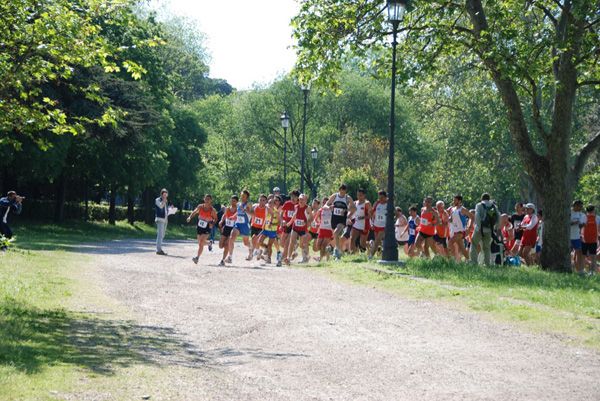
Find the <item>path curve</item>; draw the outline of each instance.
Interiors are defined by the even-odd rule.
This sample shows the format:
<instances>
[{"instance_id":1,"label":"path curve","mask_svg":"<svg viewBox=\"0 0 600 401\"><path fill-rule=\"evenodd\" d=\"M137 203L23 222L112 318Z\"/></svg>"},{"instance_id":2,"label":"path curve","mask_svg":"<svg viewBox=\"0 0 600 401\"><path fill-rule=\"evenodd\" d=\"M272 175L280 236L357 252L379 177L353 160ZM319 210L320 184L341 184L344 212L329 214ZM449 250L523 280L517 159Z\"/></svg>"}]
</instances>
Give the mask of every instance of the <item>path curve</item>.
<instances>
[{"instance_id":1,"label":"path curve","mask_svg":"<svg viewBox=\"0 0 600 401\"><path fill-rule=\"evenodd\" d=\"M193 241L168 241L165 246L166 258L153 253L153 242L146 240L118 240L81 248L97 257L103 290L134 312L140 324L172 330L182 341L181 355L164 359L165 366L183 359L196 373L179 381L181 399L380 400L597 400L600 393L600 355L590 350L566 346L548 336L520 331L511 326L486 320L474 313L461 312L434 302L406 299L379 290L342 284L302 269L280 267L242 260L247 254L240 245L234 252L234 263L224 268L216 266L220 259L218 249L203 254L197 266L190 261L197 247Z\"/></svg>"}]
</instances>

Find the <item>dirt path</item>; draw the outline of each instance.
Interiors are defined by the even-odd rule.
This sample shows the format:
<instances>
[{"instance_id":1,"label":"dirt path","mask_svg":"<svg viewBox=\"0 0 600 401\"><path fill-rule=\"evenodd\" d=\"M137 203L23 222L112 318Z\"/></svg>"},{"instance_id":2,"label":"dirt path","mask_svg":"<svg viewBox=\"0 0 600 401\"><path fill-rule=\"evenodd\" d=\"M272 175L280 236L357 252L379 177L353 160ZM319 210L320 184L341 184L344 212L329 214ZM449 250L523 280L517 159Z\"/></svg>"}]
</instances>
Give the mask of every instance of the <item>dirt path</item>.
<instances>
[{"instance_id":1,"label":"dirt path","mask_svg":"<svg viewBox=\"0 0 600 401\"><path fill-rule=\"evenodd\" d=\"M344 285L300 269L278 267L242 260L247 254L241 247L236 249L232 266L218 267L220 251L206 252L197 266L191 262L196 249L194 242L167 242L164 250L170 254L164 258L153 253L153 241L127 240L89 247L84 252L96 253L105 292L134 311L141 325L172 330L183 344L180 355L156 355L167 368L172 363L194 369L194 373L177 382L179 399L233 399L434 400L597 400L600 393L600 355L589 350L567 347L547 336L524 333L504 324L488 322L474 314L458 312L431 302L406 299L371 289Z\"/></svg>"}]
</instances>

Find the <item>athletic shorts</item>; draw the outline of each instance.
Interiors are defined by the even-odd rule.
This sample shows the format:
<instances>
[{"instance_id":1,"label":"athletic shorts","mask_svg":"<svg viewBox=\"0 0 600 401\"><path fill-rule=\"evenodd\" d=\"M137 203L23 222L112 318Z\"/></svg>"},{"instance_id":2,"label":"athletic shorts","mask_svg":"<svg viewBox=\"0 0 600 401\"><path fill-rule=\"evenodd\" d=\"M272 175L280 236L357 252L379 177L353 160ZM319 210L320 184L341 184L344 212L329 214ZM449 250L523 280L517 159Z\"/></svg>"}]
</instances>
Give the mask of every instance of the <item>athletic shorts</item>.
<instances>
[{"instance_id":1,"label":"athletic shorts","mask_svg":"<svg viewBox=\"0 0 600 401\"><path fill-rule=\"evenodd\" d=\"M452 239L456 238L456 237L460 238L464 240L465 238L465 232L463 231L459 231L461 232L455 232L452 237Z\"/></svg>"},{"instance_id":2,"label":"athletic shorts","mask_svg":"<svg viewBox=\"0 0 600 401\"><path fill-rule=\"evenodd\" d=\"M409 235L408 245L410 246L414 244L416 240L416 236L414 235Z\"/></svg>"},{"instance_id":3,"label":"athletic shorts","mask_svg":"<svg viewBox=\"0 0 600 401\"><path fill-rule=\"evenodd\" d=\"M399 246L403 246L407 244L408 244L409 241L398 241L397 239L397 242Z\"/></svg>"},{"instance_id":4,"label":"athletic shorts","mask_svg":"<svg viewBox=\"0 0 600 401\"><path fill-rule=\"evenodd\" d=\"M519 248L523 248L526 246L533 247L531 248L535 247L536 243L536 242L535 238L530 241L529 241L522 239L520 242Z\"/></svg>"},{"instance_id":5,"label":"athletic shorts","mask_svg":"<svg viewBox=\"0 0 600 401\"><path fill-rule=\"evenodd\" d=\"M313 239L317 239L318 237L318 233L316 233L311 231L309 232L311 236Z\"/></svg>"},{"instance_id":6,"label":"athletic shorts","mask_svg":"<svg viewBox=\"0 0 600 401\"><path fill-rule=\"evenodd\" d=\"M586 242L582 243L582 254L585 256L589 256L596 255L597 251L597 244L596 242L590 243L584 243Z\"/></svg>"},{"instance_id":7,"label":"athletic shorts","mask_svg":"<svg viewBox=\"0 0 600 401\"><path fill-rule=\"evenodd\" d=\"M277 228L277 231L276 231L278 235L279 235L283 234L284 230L284 227L281 225L280 224Z\"/></svg>"},{"instance_id":8,"label":"athletic shorts","mask_svg":"<svg viewBox=\"0 0 600 401\"><path fill-rule=\"evenodd\" d=\"M230 237L233 229L233 227L225 226L222 231L221 235L224 237Z\"/></svg>"},{"instance_id":9,"label":"athletic shorts","mask_svg":"<svg viewBox=\"0 0 600 401\"><path fill-rule=\"evenodd\" d=\"M540 245L536 245L535 253L540 253L541 251L541 247Z\"/></svg>"},{"instance_id":10,"label":"athletic shorts","mask_svg":"<svg viewBox=\"0 0 600 401\"><path fill-rule=\"evenodd\" d=\"M359 232L361 236L365 235L369 235L368 234L370 230L370 226L369 228L362 229L358 229L353 226L352 229L353 230Z\"/></svg>"},{"instance_id":11,"label":"athletic shorts","mask_svg":"<svg viewBox=\"0 0 600 401\"><path fill-rule=\"evenodd\" d=\"M437 244L439 244L443 246L443 248L447 248L447 238L445 237L443 238L438 236L440 235L436 234L433 237Z\"/></svg>"},{"instance_id":12,"label":"athletic shorts","mask_svg":"<svg viewBox=\"0 0 600 401\"><path fill-rule=\"evenodd\" d=\"M260 234L263 230L262 228L258 228L253 226L252 225L250 229L251 235L251 236L260 235Z\"/></svg>"},{"instance_id":13,"label":"athletic shorts","mask_svg":"<svg viewBox=\"0 0 600 401\"><path fill-rule=\"evenodd\" d=\"M334 231L340 223L345 226L346 226L347 219L346 216L347 215L341 216L332 215L331 221L331 225Z\"/></svg>"},{"instance_id":14,"label":"athletic shorts","mask_svg":"<svg viewBox=\"0 0 600 401\"><path fill-rule=\"evenodd\" d=\"M374 231L376 234L381 232L385 231L385 227L381 227L373 226Z\"/></svg>"},{"instance_id":15,"label":"athletic shorts","mask_svg":"<svg viewBox=\"0 0 600 401\"><path fill-rule=\"evenodd\" d=\"M273 231L265 230L261 233L266 237L272 239L278 238L277 237L277 231Z\"/></svg>"},{"instance_id":16,"label":"athletic shorts","mask_svg":"<svg viewBox=\"0 0 600 401\"><path fill-rule=\"evenodd\" d=\"M293 226L286 226L288 225L284 226L283 231L284 229L284 233L289 234L292 232Z\"/></svg>"},{"instance_id":17,"label":"athletic shorts","mask_svg":"<svg viewBox=\"0 0 600 401\"><path fill-rule=\"evenodd\" d=\"M419 236L420 235L424 238L426 239L434 237L434 235L432 234L426 234L422 232L419 232Z\"/></svg>"},{"instance_id":18,"label":"athletic shorts","mask_svg":"<svg viewBox=\"0 0 600 401\"><path fill-rule=\"evenodd\" d=\"M305 231L301 231L294 229L292 230L297 233L299 237L302 237L306 235L306 231L304 230Z\"/></svg>"},{"instance_id":19,"label":"athletic shorts","mask_svg":"<svg viewBox=\"0 0 600 401\"><path fill-rule=\"evenodd\" d=\"M247 223L236 223L234 227L239 230L240 235L244 236L248 236L250 235L250 231L249 227Z\"/></svg>"},{"instance_id":20,"label":"athletic shorts","mask_svg":"<svg viewBox=\"0 0 600 401\"><path fill-rule=\"evenodd\" d=\"M210 234L211 229L209 225L206 225L208 226L203 228L199 226L197 226L197 234L199 235Z\"/></svg>"},{"instance_id":21,"label":"athletic shorts","mask_svg":"<svg viewBox=\"0 0 600 401\"><path fill-rule=\"evenodd\" d=\"M573 240L572 238L571 243L571 245L573 249L578 250L578 249L582 249L582 243L580 239Z\"/></svg>"},{"instance_id":22,"label":"athletic shorts","mask_svg":"<svg viewBox=\"0 0 600 401\"><path fill-rule=\"evenodd\" d=\"M333 235L333 230L324 229L320 229L318 234L318 238L323 239L332 239Z\"/></svg>"}]
</instances>

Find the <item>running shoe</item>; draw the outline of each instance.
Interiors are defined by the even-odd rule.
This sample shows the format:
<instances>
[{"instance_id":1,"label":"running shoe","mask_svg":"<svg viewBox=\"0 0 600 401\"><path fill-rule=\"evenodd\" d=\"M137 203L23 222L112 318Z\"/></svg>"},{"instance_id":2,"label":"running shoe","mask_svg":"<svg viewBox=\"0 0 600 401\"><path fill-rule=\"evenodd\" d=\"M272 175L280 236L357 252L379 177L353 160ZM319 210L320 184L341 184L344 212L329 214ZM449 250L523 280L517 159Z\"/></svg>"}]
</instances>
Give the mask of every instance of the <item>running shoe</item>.
<instances>
[{"instance_id":1,"label":"running shoe","mask_svg":"<svg viewBox=\"0 0 600 401\"><path fill-rule=\"evenodd\" d=\"M227 263L232 263L232 257L230 254L224 261Z\"/></svg>"},{"instance_id":2,"label":"running shoe","mask_svg":"<svg viewBox=\"0 0 600 401\"><path fill-rule=\"evenodd\" d=\"M291 260L294 260L298 255L299 254L295 251L294 251L291 256Z\"/></svg>"},{"instance_id":3,"label":"running shoe","mask_svg":"<svg viewBox=\"0 0 600 401\"><path fill-rule=\"evenodd\" d=\"M195 264L198 264L198 257L193 257L192 259Z\"/></svg>"},{"instance_id":4,"label":"running shoe","mask_svg":"<svg viewBox=\"0 0 600 401\"><path fill-rule=\"evenodd\" d=\"M212 251L213 240L210 240L208 247L209 252L213 252Z\"/></svg>"},{"instance_id":5,"label":"running shoe","mask_svg":"<svg viewBox=\"0 0 600 401\"><path fill-rule=\"evenodd\" d=\"M221 260L219 264L217 265L220 266L225 266L225 264L224 260Z\"/></svg>"},{"instance_id":6,"label":"running shoe","mask_svg":"<svg viewBox=\"0 0 600 401\"><path fill-rule=\"evenodd\" d=\"M281 253L279 250L277 253L277 260L279 261L281 258Z\"/></svg>"},{"instance_id":7,"label":"running shoe","mask_svg":"<svg viewBox=\"0 0 600 401\"><path fill-rule=\"evenodd\" d=\"M282 265L282 262L280 258L277 262L276 266L279 267L283 266Z\"/></svg>"},{"instance_id":8,"label":"running shoe","mask_svg":"<svg viewBox=\"0 0 600 401\"><path fill-rule=\"evenodd\" d=\"M286 258L284 261L284 263L288 266L289 266L291 262L289 258Z\"/></svg>"}]
</instances>

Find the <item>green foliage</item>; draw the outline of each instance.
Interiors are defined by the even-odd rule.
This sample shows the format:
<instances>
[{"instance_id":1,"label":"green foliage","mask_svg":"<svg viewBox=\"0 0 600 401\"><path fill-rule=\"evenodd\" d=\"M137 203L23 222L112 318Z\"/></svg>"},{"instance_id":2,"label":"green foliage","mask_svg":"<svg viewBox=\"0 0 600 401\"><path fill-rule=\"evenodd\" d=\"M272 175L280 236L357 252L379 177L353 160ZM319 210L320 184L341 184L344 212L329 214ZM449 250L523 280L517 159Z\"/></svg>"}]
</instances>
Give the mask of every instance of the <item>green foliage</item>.
<instances>
[{"instance_id":1,"label":"green foliage","mask_svg":"<svg viewBox=\"0 0 600 401\"><path fill-rule=\"evenodd\" d=\"M352 197L353 199L357 199L357 190L362 187L366 193L366 199L371 201L373 203L378 199L378 188L368 167L366 169L356 170L345 168L341 169L341 174L335 183L334 187L330 188L329 192L323 195L329 195L337 192L339 187L343 182L348 186L348 192Z\"/></svg>"}]
</instances>

